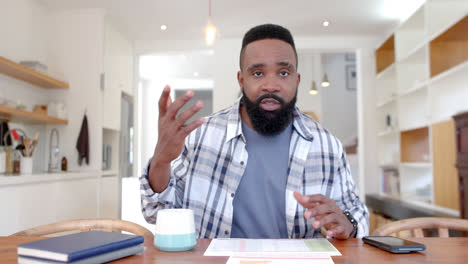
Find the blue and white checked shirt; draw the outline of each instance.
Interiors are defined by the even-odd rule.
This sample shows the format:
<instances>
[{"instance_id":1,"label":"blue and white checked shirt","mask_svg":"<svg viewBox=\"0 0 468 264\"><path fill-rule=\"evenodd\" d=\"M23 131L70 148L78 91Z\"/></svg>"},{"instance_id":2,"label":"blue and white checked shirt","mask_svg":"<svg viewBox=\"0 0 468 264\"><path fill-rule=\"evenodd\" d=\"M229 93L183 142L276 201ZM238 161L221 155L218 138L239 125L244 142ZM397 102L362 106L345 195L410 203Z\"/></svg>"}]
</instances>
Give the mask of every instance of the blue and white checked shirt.
<instances>
[{"instance_id":1,"label":"blue and white checked shirt","mask_svg":"<svg viewBox=\"0 0 468 264\"><path fill-rule=\"evenodd\" d=\"M155 223L157 210L168 208L189 208L194 210L196 231L198 238L217 238L230 237L233 215L233 197L244 173L248 156L239 110L239 99L233 106L205 118L204 124L191 133L186 139L183 151L171 164L171 176L169 185L162 193L155 193L149 185L147 172L149 167L149 162L140 179L142 211L146 220L151 223ZM289 238L300 238L321 237L320 230L315 230L312 226L312 219L307 220L303 217L305 210L292 195L296 190L305 195L322 194L334 200L341 209L350 211L358 223L358 238L368 234L368 211L360 199L352 179L344 150L339 140L305 114L301 113L297 107L294 112L293 130L290 145L288 174L285 198L286 221Z\"/></svg>"}]
</instances>

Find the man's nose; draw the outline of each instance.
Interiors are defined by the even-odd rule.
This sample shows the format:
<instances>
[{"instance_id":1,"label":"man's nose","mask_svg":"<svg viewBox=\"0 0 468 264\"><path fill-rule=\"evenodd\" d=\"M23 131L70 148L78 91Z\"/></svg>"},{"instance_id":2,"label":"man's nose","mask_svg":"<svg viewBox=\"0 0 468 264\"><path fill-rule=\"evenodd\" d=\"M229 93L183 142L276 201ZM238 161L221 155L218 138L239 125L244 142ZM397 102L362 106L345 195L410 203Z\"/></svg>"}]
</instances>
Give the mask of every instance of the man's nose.
<instances>
[{"instance_id":1,"label":"man's nose","mask_svg":"<svg viewBox=\"0 0 468 264\"><path fill-rule=\"evenodd\" d=\"M278 82L275 77L276 76L267 75L262 85L262 91L270 93L280 92L280 86Z\"/></svg>"}]
</instances>

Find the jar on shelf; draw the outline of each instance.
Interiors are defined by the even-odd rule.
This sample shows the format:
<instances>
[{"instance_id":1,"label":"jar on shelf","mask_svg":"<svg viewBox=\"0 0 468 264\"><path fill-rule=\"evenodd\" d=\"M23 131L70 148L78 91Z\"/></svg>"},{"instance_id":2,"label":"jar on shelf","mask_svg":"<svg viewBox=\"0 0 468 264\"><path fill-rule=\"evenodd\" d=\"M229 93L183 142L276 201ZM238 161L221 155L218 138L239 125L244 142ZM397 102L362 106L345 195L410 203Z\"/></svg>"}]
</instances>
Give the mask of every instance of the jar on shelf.
<instances>
[{"instance_id":1,"label":"jar on shelf","mask_svg":"<svg viewBox=\"0 0 468 264\"><path fill-rule=\"evenodd\" d=\"M63 171L67 171L67 160L65 156L64 156L61 161L61 170Z\"/></svg>"},{"instance_id":2,"label":"jar on shelf","mask_svg":"<svg viewBox=\"0 0 468 264\"><path fill-rule=\"evenodd\" d=\"M20 150L14 150L13 153L13 173L16 174L20 174L21 172L21 155Z\"/></svg>"},{"instance_id":3,"label":"jar on shelf","mask_svg":"<svg viewBox=\"0 0 468 264\"><path fill-rule=\"evenodd\" d=\"M6 155L5 148L6 147L0 146L0 174L2 174L6 172Z\"/></svg>"},{"instance_id":4,"label":"jar on shelf","mask_svg":"<svg viewBox=\"0 0 468 264\"><path fill-rule=\"evenodd\" d=\"M12 156L13 152L11 148L10 147L6 147L4 148L5 154L5 173L8 174L9 174L13 172L13 165Z\"/></svg>"}]
</instances>

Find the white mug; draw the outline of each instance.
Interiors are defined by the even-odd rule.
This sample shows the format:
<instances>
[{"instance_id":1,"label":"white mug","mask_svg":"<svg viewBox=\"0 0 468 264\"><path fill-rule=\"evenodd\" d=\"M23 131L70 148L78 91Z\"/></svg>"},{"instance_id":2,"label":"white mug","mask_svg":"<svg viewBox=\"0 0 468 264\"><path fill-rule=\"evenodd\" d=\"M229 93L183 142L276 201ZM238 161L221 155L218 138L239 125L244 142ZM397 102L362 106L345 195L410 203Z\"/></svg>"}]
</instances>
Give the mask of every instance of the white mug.
<instances>
[{"instance_id":1,"label":"white mug","mask_svg":"<svg viewBox=\"0 0 468 264\"><path fill-rule=\"evenodd\" d=\"M31 157L21 157L20 164L20 173L23 174L32 174L33 162L33 158Z\"/></svg>"},{"instance_id":2,"label":"white mug","mask_svg":"<svg viewBox=\"0 0 468 264\"><path fill-rule=\"evenodd\" d=\"M184 251L192 249L196 245L196 240L194 220L194 215L192 209L162 209L157 212L155 235L154 245L162 251Z\"/></svg>"}]
</instances>

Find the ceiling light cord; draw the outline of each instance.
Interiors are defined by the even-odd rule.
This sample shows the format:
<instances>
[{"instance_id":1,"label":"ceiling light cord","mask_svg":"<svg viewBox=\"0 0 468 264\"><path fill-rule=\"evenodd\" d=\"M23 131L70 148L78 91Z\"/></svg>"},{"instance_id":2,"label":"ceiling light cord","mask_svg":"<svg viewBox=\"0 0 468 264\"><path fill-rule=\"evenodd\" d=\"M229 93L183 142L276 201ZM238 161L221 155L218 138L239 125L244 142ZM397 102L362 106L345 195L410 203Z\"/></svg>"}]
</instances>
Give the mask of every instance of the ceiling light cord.
<instances>
[{"instance_id":1,"label":"ceiling light cord","mask_svg":"<svg viewBox=\"0 0 468 264\"><path fill-rule=\"evenodd\" d=\"M209 16L211 19L211 0L209 0Z\"/></svg>"}]
</instances>

